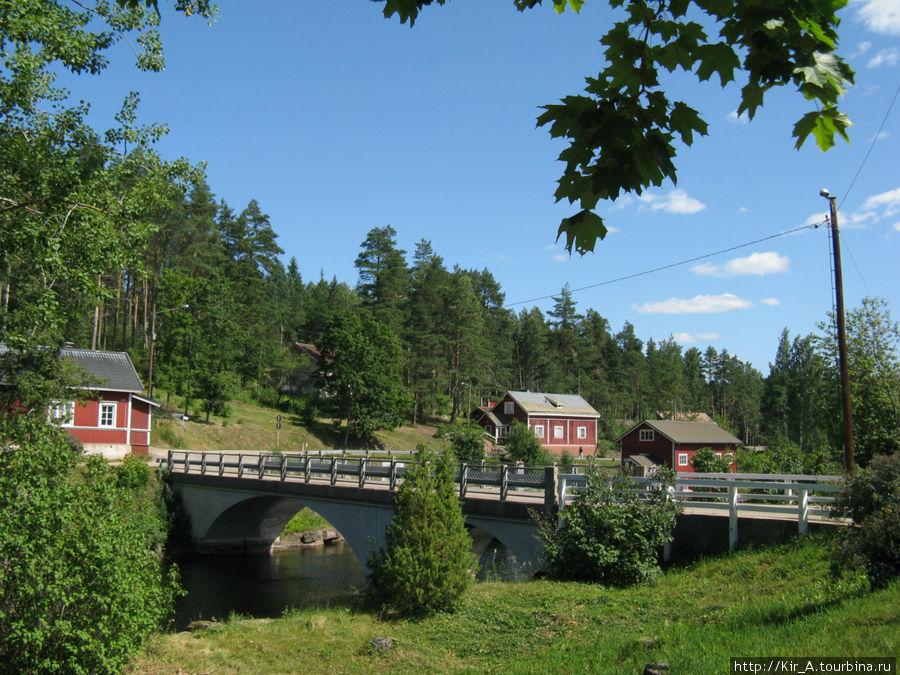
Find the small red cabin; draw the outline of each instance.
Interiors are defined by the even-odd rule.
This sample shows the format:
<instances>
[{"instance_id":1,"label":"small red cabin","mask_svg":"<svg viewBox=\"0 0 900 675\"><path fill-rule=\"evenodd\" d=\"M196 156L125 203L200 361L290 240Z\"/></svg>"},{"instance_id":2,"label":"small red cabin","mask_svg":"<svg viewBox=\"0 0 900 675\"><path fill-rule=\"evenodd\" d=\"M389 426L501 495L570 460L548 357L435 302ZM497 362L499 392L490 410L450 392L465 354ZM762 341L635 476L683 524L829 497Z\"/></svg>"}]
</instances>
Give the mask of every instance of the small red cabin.
<instances>
[{"instance_id":1,"label":"small red cabin","mask_svg":"<svg viewBox=\"0 0 900 675\"><path fill-rule=\"evenodd\" d=\"M90 379L82 388L89 391L89 396L77 401L59 401L50 408L50 417L58 422L73 437L80 440L87 454L100 454L107 458L118 459L129 453L144 456L149 454L151 420L151 410L159 404L143 396L143 385L127 353L77 349L66 347L61 350L60 357L71 359L85 371Z\"/></svg>"},{"instance_id":2,"label":"small red cabin","mask_svg":"<svg viewBox=\"0 0 900 675\"><path fill-rule=\"evenodd\" d=\"M513 421L517 420L527 426L549 452L560 456L565 451L574 456L592 456L596 455L599 414L582 396L531 392L509 391L500 401L475 409L472 420L479 424L492 439L494 445L502 446Z\"/></svg>"},{"instance_id":3,"label":"small red cabin","mask_svg":"<svg viewBox=\"0 0 900 675\"><path fill-rule=\"evenodd\" d=\"M692 472L691 459L698 450L708 447L722 457L729 455L733 458L737 449L741 444L740 440L713 422L700 422L645 420L632 428L616 440L621 450L621 461L623 465L631 464L639 468L647 468L651 463L660 466L667 466L679 472Z\"/></svg>"}]
</instances>

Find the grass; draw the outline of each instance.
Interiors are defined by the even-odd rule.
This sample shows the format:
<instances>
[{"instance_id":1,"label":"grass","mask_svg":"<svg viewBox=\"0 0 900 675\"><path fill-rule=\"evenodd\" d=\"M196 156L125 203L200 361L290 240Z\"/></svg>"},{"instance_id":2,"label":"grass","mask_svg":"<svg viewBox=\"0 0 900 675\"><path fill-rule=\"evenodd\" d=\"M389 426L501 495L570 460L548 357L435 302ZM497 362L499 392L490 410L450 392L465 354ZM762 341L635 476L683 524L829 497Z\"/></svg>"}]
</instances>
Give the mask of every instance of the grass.
<instances>
[{"instance_id":1,"label":"grass","mask_svg":"<svg viewBox=\"0 0 900 675\"><path fill-rule=\"evenodd\" d=\"M368 672L499 672L508 673L641 672L646 663L667 662L672 673L727 673L732 656L897 656L900 649L900 583L896 582L883 591L869 592L864 582L856 577L838 581L829 577L826 545L818 538L706 560L669 571L654 583L629 589L610 589L595 585L546 581L479 584L469 591L459 611L419 621L391 621L347 607L294 610L277 620L230 619L218 629L156 636L130 668L130 673L280 673L303 672L353 673ZM370 647L369 640L385 636L396 638L395 648L382 653Z\"/></svg>"},{"instance_id":2,"label":"grass","mask_svg":"<svg viewBox=\"0 0 900 675\"><path fill-rule=\"evenodd\" d=\"M181 421L172 417L170 413L159 412L154 415L154 428L151 435L151 445L165 449L188 449L202 451L238 450L299 452L305 450L333 449L342 445L343 435L336 431L332 419L320 419L312 428L307 428L299 416L241 400L231 400L228 405L231 414L227 417L211 416L208 423L205 415L191 410L189 420L185 422L183 432ZM445 449L445 441L435 438L436 424L429 423L414 427L402 426L394 430L375 432L380 445L383 449L402 450L415 450L420 443L433 450ZM183 405L179 397L173 396L169 402L173 408L183 413ZM277 416L281 416L281 430L277 429Z\"/></svg>"}]
</instances>

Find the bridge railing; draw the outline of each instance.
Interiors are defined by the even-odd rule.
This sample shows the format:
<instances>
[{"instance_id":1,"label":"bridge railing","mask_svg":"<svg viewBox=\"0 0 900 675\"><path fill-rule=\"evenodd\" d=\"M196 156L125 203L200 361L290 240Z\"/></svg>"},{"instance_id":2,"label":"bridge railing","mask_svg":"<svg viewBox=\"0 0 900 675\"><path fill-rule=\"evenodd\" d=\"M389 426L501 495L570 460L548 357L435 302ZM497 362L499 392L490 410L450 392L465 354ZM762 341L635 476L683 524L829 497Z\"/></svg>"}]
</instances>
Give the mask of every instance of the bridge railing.
<instances>
[{"instance_id":1,"label":"bridge railing","mask_svg":"<svg viewBox=\"0 0 900 675\"><path fill-rule=\"evenodd\" d=\"M679 501L689 512L717 513L729 516L729 544L732 549L737 545L738 520L740 516L797 519L799 534L807 534L810 519L826 519L837 494L842 488L844 480L841 476L777 474L692 473L677 474L674 487L667 489L668 498ZM560 512L564 510L586 486L585 475L559 474L558 485ZM640 487L639 494L648 495L659 490L652 478L634 478Z\"/></svg>"},{"instance_id":2,"label":"bridge railing","mask_svg":"<svg viewBox=\"0 0 900 675\"><path fill-rule=\"evenodd\" d=\"M171 450L165 460L159 461L172 472L276 480L292 482L328 482L333 485L352 483L361 487L395 489L405 479L407 463L392 457L386 460L357 456L310 454L283 454L182 451ZM508 500L512 495L532 501L555 505L554 480L547 477L547 468L543 466L476 464L462 464L457 469L455 477L461 497Z\"/></svg>"}]
</instances>

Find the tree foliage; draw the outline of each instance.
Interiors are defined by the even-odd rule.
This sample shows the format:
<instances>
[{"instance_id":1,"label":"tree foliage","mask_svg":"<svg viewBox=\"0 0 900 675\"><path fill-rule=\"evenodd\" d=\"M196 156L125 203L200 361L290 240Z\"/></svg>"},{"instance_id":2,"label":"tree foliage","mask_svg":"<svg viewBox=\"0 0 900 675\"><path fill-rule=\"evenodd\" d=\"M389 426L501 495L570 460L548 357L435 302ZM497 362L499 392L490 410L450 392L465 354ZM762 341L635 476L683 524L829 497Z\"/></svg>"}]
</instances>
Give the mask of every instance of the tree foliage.
<instances>
[{"instance_id":1,"label":"tree foliage","mask_svg":"<svg viewBox=\"0 0 900 675\"><path fill-rule=\"evenodd\" d=\"M549 459L549 455L547 451L541 444L540 440L536 438L530 428L517 420L514 420L504 441L507 455L511 459L528 464L536 464L541 463Z\"/></svg>"},{"instance_id":2,"label":"tree foliage","mask_svg":"<svg viewBox=\"0 0 900 675\"><path fill-rule=\"evenodd\" d=\"M730 457L721 457L709 447L705 447L699 449L691 458L690 462L691 466L696 472L705 473L730 473L732 470L732 462Z\"/></svg>"},{"instance_id":3,"label":"tree foliage","mask_svg":"<svg viewBox=\"0 0 900 675\"><path fill-rule=\"evenodd\" d=\"M119 672L149 634L163 627L170 616L177 585L174 573L164 573L157 549L163 543L166 527L162 510L149 507L138 495L145 484L134 466L112 472L101 458L92 457L82 469L77 466L83 459L61 430L45 425L41 415L0 414L0 509L5 514L0 527L0 654L5 670L20 672Z\"/></svg>"},{"instance_id":4,"label":"tree foliage","mask_svg":"<svg viewBox=\"0 0 900 675\"><path fill-rule=\"evenodd\" d=\"M544 543L544 562L547 573L554 578L581 581L599 582L606 585L623 587L650 580L660 573L659 562L662 546L671 540L679 505L668 497L667 486L674 484L674 473L659 470L647 496L638 495L638 484L630 477L613 477L591 470L586 477L586 487L562 513L562 522L558 528L554 522L543 523L541 533Z\"/></svg>"},{"instance_id":5,"label":"tree foliage","mask_svg":"<svg viewBox=\"0 0 900 675\"><path fill-rule=\"evenodd\" d=\"M404 480L394 497L394 516L386 532L386 547L373 552L368 562L369 572L368 598L377 606L390 609L404 616L425 616L440 611L453 611L474 579L476 560L470 551L472 543L465 526L464 519L454 483L454 467L449 456L445 455L434 462L425 457L408 467Z\"/></svg>"},{"instance_id":6,"label":"tree foliage","mask_svg":"<svg viewBox=\"0 0 900 675\"><path fill-rule=\"evenodd\" d=\"M663 85L663 76L678 71L695 76L701 83L716 78L723 88L738 77L745 78L736 112L753 118L771 89L791 85L814 106L793 127L797 148L812 134L822 151L832 147L836 133L846 139L849 120L838 108L838 99L853 81L853 71L837 54L837 12L847 1L780 0L764 3L722 2L718 0L610 0L611 7L623 9L623 16L601 37L606 61L596 77L587 77L584 94L566 96L557 104L545 105L537 125L548 126L551 137L565 139L568 144L558 158L566 165L554 196L580 206L580 211L562 220L557 237L565 236L568 251L589 252L608 232L604 221L595 211L599 200L614 200L624 193L640 193L667 180L677 183L676 144L691 146L696 135L707 135L708 123L687 102L670 99ZM435 0L385 0L384 15L414 25L422 8ZM585 0L552 0L556 11L580 10ZM541 0L514 0L519 12L541 4Z\"/></svg>"},{"instance_id":7,"label":"tree foliage","mask_svg":"<svg viewBox=\"0 0 900 675\"><path fill-rule=\"evenodd\" d=\"M456 461L466 463L477 463L484 459L485 442L483 429L476 424L469 421L456 420L456 422L449 424L441 429L441 436L449 441L451 450Z\"/></svg>"}]
</instances>

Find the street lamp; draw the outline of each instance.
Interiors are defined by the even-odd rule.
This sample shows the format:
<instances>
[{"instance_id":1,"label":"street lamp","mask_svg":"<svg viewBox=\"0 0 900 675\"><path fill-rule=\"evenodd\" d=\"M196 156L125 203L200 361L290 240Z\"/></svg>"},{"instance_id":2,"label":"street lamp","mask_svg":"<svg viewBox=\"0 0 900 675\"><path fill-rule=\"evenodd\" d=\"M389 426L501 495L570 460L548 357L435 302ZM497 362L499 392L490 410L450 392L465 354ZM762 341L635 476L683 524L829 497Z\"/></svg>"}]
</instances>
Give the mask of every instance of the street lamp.
<instances>
[{"instance_id":1,"label":"street lamp","mask_svg":"<svg viewBox=\"0 0 900 675\"><path fill-rule=\"evenodd\" d=\"M156 339L156 326L157 312L156 305L154 302L151 327L151 343L149 363L148 382L148 398L152 399L153 391L153 378L154 358ZM160 314L177 310L190 308L188 304L183 305L162 310L158 310Z\"/></svg>"},{"instance_id":2,"label":"street lamp","mask_svg":"<svg viewBox=\"0 0 900 675\"><path fill-rule=\"evenodd\" d=\"M832 238L835 273L836 326L837 330L843 424L844 468L849 473L853 472L855 468L849 376L842 282L842 271L840 251L836 197L830 195L828 190L822 189L819 195L829 200Z\"/></svg>"}]
</instances>

